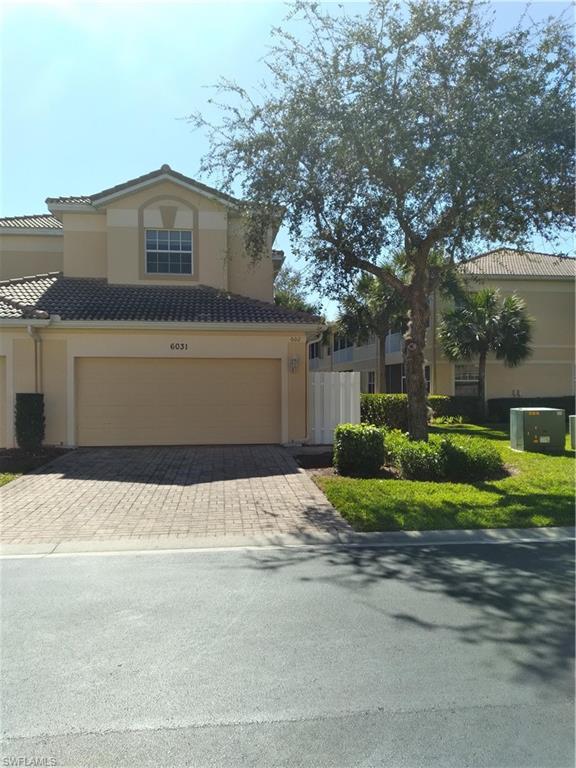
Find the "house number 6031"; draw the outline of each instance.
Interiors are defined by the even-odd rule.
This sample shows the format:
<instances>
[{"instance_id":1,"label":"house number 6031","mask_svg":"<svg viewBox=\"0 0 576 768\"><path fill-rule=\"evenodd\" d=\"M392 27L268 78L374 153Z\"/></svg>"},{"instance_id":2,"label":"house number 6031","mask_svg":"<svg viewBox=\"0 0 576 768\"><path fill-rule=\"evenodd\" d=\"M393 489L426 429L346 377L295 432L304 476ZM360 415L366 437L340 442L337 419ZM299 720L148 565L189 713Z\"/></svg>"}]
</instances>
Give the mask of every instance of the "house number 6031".
<instances>
[{"instance_id":1,"label":"house number 6031","mask_svg":"<svg viewBox=\"0 0 576 768\"><path fill-rule=\"evenodd\" d=\"M170 344L170 349L173 350L186 350L188 349L188 345L187 343L179 342L174 342Z\"/></svg>"}]
</instances>

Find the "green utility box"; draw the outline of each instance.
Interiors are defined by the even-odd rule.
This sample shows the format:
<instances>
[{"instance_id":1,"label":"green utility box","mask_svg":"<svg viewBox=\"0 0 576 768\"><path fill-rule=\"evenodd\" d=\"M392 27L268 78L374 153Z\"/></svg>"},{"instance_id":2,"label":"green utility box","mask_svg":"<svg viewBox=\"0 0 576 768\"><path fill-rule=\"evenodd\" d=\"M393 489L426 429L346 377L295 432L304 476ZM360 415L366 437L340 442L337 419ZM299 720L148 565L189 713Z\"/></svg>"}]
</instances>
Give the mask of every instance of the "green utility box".
<instances>
[{"instance_id":1,"label":"green utility box","mask_svg":"<svg viewBox=\"0 0 576 768\"><path fill-rule=\"evenodd\" d=\"M569 426L570 440L571 448L576 450L576 415L569 415Z\"/></svg>"},{"instance_id":2,"label":"green utility box","mask_svg":"<svg viewBox=\"0 0 576 768\"><path fill-rule=\"evenodd\" d=\"M564 451L565 441L565 413L564 409L544 408L534 408L524 407L510 409L510 444L512 449L523 451L533 451L549 453L558 453Z\"/></svg>"}]
</instances>

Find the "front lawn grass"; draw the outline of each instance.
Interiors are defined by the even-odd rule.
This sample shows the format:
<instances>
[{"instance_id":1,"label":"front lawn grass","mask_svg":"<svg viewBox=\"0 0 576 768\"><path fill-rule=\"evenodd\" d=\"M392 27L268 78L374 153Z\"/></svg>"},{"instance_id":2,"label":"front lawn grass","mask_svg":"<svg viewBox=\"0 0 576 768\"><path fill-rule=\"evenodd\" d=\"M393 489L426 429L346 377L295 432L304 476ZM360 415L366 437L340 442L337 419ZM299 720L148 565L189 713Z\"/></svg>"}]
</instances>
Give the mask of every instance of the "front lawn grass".
<instances>
[{"instance_id":1,"label":"front lawn grass","mask_svg":"<svg viewBox=\"0 0 576 768\"><path fill-rule=\"evenodd\" d=\"M0 487L6 484L20 476L19 474L11 473L0 473Z\"/></svg>"},{"instance_id":2,"label":"front lawn grass","mask_svg":"<svg viewBox=\"0 0 576 768\"><path fill-rule=\"evenodd\" d=\"M469 434L495 441L511 474L503 479L470 483L430 482L393 479L360 479L319 476L314 478L331 503L357 531L371 531L457 529L516 527L520 528L574 525L574 451L568 450L568 437L564 456L511 451L507 431L498 426L484 427L473 425L444 425L434 427L432 431L443 434Z\"/></svg>"}]
</instances>

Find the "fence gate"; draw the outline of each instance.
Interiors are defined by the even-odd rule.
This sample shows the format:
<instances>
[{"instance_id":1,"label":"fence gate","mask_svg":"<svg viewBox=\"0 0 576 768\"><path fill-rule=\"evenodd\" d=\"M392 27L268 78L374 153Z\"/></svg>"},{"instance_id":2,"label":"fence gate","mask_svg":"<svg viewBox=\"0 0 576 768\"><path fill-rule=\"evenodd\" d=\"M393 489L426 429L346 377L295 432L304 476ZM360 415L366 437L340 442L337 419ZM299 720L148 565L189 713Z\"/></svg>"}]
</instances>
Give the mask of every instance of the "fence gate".
<instances>
[{"instance_id":1,"label":"fence gate","mask_svg":"<svg viewBox=\"0 0 576 768\"><path fill-rule=\"evenodd\" d=\"M334 428L341 423L360 423L360 372L314 372L309 374L309 399L308 397L310 444L332 444L334 439Z\"/></svg>"}]
</instances>

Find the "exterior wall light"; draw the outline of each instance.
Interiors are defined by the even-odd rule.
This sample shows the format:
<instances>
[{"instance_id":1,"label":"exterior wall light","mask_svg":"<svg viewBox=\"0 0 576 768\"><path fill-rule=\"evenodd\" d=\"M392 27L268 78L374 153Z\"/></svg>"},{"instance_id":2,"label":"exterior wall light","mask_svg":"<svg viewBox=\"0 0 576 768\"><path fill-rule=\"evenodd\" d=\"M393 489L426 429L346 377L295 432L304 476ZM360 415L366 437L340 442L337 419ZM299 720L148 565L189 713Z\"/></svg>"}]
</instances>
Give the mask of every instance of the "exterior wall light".
<instances>
[{"instance_id":1,"label":"exterior wall light","mask_svg":"<svg viewBox=\"0 0 576 768\"><path fill-rule=\"evenodd\" d=\"M294 374L297 370L299 366L300 362L300 357L298 356L294 356L289 358L288 359L288 365L289 371Z\"/></svg>"}]
</instances>

